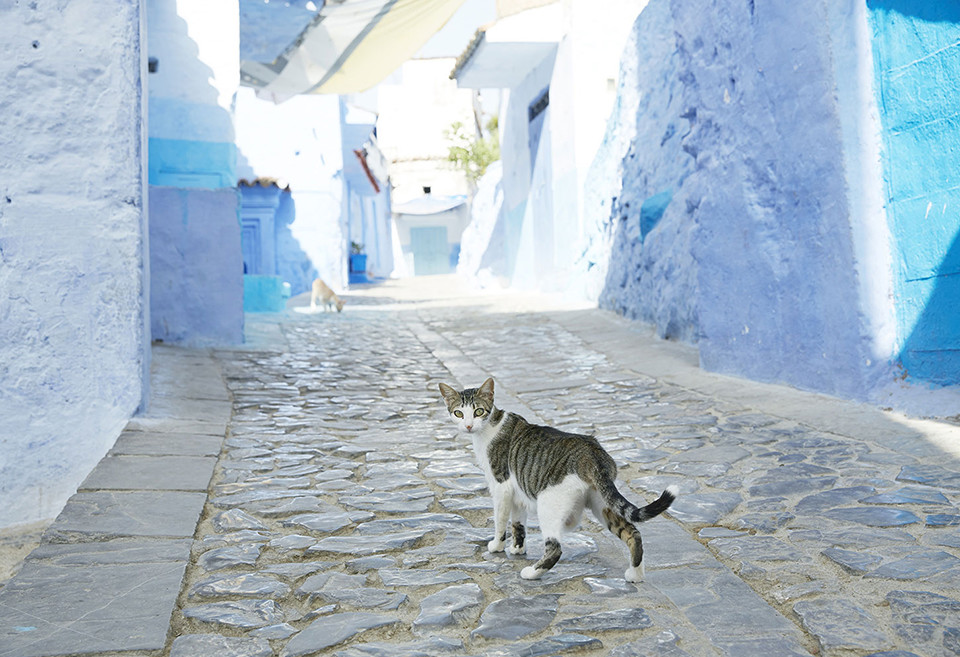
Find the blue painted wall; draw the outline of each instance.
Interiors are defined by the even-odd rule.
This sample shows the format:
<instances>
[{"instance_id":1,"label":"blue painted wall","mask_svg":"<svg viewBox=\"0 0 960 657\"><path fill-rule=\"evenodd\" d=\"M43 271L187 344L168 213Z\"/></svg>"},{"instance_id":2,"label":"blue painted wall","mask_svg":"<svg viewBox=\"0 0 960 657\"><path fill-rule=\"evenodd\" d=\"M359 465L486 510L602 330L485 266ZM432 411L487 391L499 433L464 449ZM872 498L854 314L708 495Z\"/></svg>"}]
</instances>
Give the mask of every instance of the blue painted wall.
<instances>
[{"instance_id":1,"label":"blue painted wall","mask_svg":"<svg viewBox=\"0 0 960 657\"><path fill-rule=\"evenodd\" d=\"M155 187L150 190L149 202L150 206L151 326L154 339L194 346L241 343L243 339L243 284L239 212L239 193L236 189L206 190Z\"/></svg>"},{"instance_id":2,"label":"blue painted wall","mask_svg":"<svg viewBox=\"0 0 960 657\"><path fill-rule=\"evenodd\" d=\"M374 188L354 151L362 149L375 131L375 115L363 116L362 112L350 117L345 101L340 102L340 118L343 192L341 198L341 218L342 252L338 255L344 275L341 279L343 283L360 282L365 277L349 276L348 269L347 252L353 242L363 245L363 250L367 257L367 271L375 277L388 277L394 271L390 185L388 181L382 180L378 181L379 192ZM326 281L336 289L337 281Z\"/></svg>"},{"instance_id":3,"label":"blue painted wall","mask_svg":"<svg viewBox=\"0 0 960 657\"><path fill-rule=\"evenodd\" d=\"M900 364L908 378L942 384L960 384L960 187L957 180L960 169L960 3L916 0L869 0L868 7L874 54L876 91L882 127L884 177L888 219L891 230Z\"/></svg>"},{"instance_id":4,"label":"blue painted wall","mask_svg":"<svg viewBox=\"0 0 960 657\"><path fill-rule=\"evenodd\" d=\"M871 357L861 317L829 18L825 3L809 0L786 2L651 0L635 23L635 63L625 69L639 99L634 138L621 164L622 192L611 204L612 253L601 305L653 323L659 336L699 343L701 364L707 369L855 398L866 398L872 372L864 365Z\"/></svg>"},{"instance_id":5,"label":"blue painted wall","mask_svg":"<svg viewBox=\"0 0 960 657\"><path fill-rule=\"evenodd\" d=\"M147 2L148 54L158 65L148 77L148 159L151 295L151 325L154 339L190 345L227 344L243 342L243 277L239 214L239 193L236 188L237 151L231 101L239 84L239 12L237 0L224 0L213 3L192 3L179 0L151 0Z\"/></svg>"},{"instance_id":6,"label":"blue painted wall","mask_svg":"<svg viewBox=\"0 0 960 657\"><path fill-rule=\"evenodd\" d=\"M76 0L68 3L0 1L0 79L4 80L0 103L0 385L0 528L52 519L114 442L134 411L149 399L150 343L149 308L145 293L149 274L145 250L147 242L145 130L146 85L140 70L146 56L143 2ZM5 637L0 650L18 652Z\"/></svg>"},{"instance_id":7,"label":"blue painted wall","mask_svg":"<svg viewBox=\"0 0 960 657\"><path fill-rule=\"evenodd\" d=\"M635 136L619 167L622 177L620 195L611 199L612 254L599 304L623 315L652 323L659 337L695 342L700 334L697 310L697 266L692 254L697 221L695 214L702 191L690 179L697 167L697 154L704 146L698 143L697 124L700 88L691 70L690 54L677 33L678 22L672 3L654 0L643 11L635 25L636 33L625 56L636 60L625 66L622 84L636 90L637 108L629 129Z\"/></svg>"},{"instance_id":8,"label":"blue painted wall","mask_svg":"<svg viewBox=\"0 0 960 657\"><path fill-rule=\"evenodd\" d=\"M185 3L174 0L152 0L147 3L148 54L157 61L156 71L148 75L149 181L151 185L190 188L216 189L235 186L237 157L231 99L239 83L239 11L236 1L226 0L206 6L201 3Z\"/></svg>"},{"instance_id":9,"label":"blue painted wall","mask_svg":"<svg viewBox=\"0 0 960 657\"><path fill-rule=\"evenodd\" d=\"M253 312L257 313L264 312L272 313L283 312L286 308L286 302L290 295L289 288L285 286L280 276L258 275L244 275L243 294L243 307L245 312Z\"/></svg>"},{"instance_id":10,"label":"blue painted wall","mask_svg":"<svg viewBox=\"0 0 960 657\"><path fill-rule=\"evenodd\" d=\"M548 102L540 107L535 116L531 116L531 107L548 98L556 56L555 49L533 66L520 83L511 88L500 122L503 200L490 241L482 260L482 268L522 289L536 289L546 280L555 281L552 264L556 215L552 210L552 191L553 187L551 107Z\"/></svg>"},{"instance_id":11,"label":"blue painted wall","mask_svg":"<svg viewBox=\"0 0 960 657\"><path fill-rule=\"evenodd\" d=\"M694 255L699 264L700 357L705 367L761 380L776 381L847 397L864 398L866 387L864 364L870 357L861 322L846 183L846 174L826 3L802 2L726 2L729 12L685 12L689 52L701 99L692 147L697 154L700 201Z\"/></svg>"},{"instance_id":12,"label":"blue painted wall","mask_svg":"<svg viewBox=\"0 0 960 657\"><path fill-rule=\"evenodd\" d=\"M149 181L150 185L189 188L217 189L236 186L236 171L237 149L233 143L175 139L149 138Z\"/></svg>"},{"instance_id":13,"label":"blue painted wall","mask_svg":"<svg viewBox=\"0 0 960 657\"><path fill-rule=\"evenodd\" d=\"M313 280L319 275L311 260L292 233L290 227L296 219L296 204L290 189L283 190L274 184L266 186L257 185L240 185L241 201L242 242L244 265L244 272L249 275L262 275L277 276L283 282L289 283L292 295L297 295L310 290Z\"/></svg>"}]
</instances>

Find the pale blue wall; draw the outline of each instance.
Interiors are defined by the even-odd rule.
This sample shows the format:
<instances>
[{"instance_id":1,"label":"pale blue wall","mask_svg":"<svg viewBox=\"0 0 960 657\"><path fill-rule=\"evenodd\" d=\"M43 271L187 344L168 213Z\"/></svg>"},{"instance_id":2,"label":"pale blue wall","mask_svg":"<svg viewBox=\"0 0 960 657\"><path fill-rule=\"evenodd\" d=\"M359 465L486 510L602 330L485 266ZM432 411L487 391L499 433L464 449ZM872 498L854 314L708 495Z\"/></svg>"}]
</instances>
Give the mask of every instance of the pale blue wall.
<instances>
[{"instance_id":1,"label":"pale blue wall","mask_svg":"<svg viewBox=\"0 0 960 657\"><path fill-rule=\"evenodd\" d=\"M150 191L151 322L153 339L193 346L242 343L243 339L243 281L239 215L239 192L235 189L210 190L152 187Z\"/></svg>"},{"instance_id":2,"label":"pale blue wall","mask_svg":"<svg viewBox=\"0 0 960 657\"><path fill-rule=\"evenodd\" d=\"M552 144L551 109L549 104L531 123L529 113L530 105L549 88L554 70L555 50L530 69L524 79L511 89L505 106L501 110L501 148L503 201L488 245L482 257L481 268L519 288L534 288L555 277L547 262L552 263L554 250L554 216L551 205L552 169L551 154Z\"/></svg>"},{"instance_id":3,"label":"pale blue wall","mask_svg":"<svg viewBox=\"0 0 960 657\"><path fill-rule=\"evenodd\" d=\"M599 304L631 318L653 323L660 337L696 342L699 329L697 313L697 269L691 250L697 224L696 213L701 191L687 180L697 167L698 137L696 133L700 89L690 69L690 58L674 32L675 19L671 3L653 1L645 8L635 26L637 33L625 57L636 58L626 69L621 85L629 85L637 101L636 114L628 119L636 125L619 128L636 135L619 167L623 182L619 196L612 199L613 254Z\"/></svg>"},{"instance_id":4,"label":"pale blue wall","mask_svg":"<svg viewBox=\"0 0 960 657\"><path fill-rule=\"evenodd\" d=\"M899 354L900 364L908 378L943 384L960 384L960 188L957 181L960 170L960 3L913 0L869 0L868 6L875 62L875 84L882 127L884 178L888 218L892 240Z\"/></svg>"},{"instance_id":5,"label":"pale blue wall","mask_svg":"<svg viewBox=\"0 0 960 657\"><path fill-rule=\"evenodd\" d=\"M152 0L146 3L149 55L156 63L156 71L148 75L149 105L149 181L151 185L213 189L236 186L236 151L231 99L239 83L239 9L236 1L226 0L205 6L183 0Z\"/></svg>"},{"instance_id":6,"label":"pale blue wall","mask_svg":"<svg viewBox=\"0 0 960 657\"><path fill-rule=\"evenodd\" d=\"M870 360L869 347L861 331L859 290L857 285L830 35L825 3L806 1L784 3L727 3L729 11L707 13L685 8L683 45L689 53L701 100L691 145L698 164L698 231L693 252L699 266L700 357L705 367L762 380L776 381L847 397L864 398L868 384L863 364Z\"/></svg>"},{"instance_id":7,"label":"pale blue wall","mask_svg":"<svg viewBox=\"0 0 960 657\"><path fill-rule=\"evenodd\" d=\"M699 343L701 364L708 369L850 397L865 398L874 373L865 365L871 357L861 318L829 21L824 3L810 0L771 3L723 1L705 5L684 0L652 0L637 21L635 78L621 82L640 90L634 140L621 163L622 191L612 210L614 244L602 305L653 323L660 335Z\"/></svg>"},{"instance_id":8,"label":"pale blue wall","mask_svg":"<svg viewBox=\"0 0 960 657\"><path fill-rule=\"evenodd\" d=\"M305 292L318 275L339 292L347 282L340 279L345 250L340 223L342 189L343 191L339 97L323 95L296 96L278 105L256 97L251 88L241 87L237 94L235 118L238 152L237 176L250 182L259 178L271 178L289 185L291 191L277 203L291 205L289 221L277 223L278 275L291 284L293 295ZM285 216L283 207L278 207L278 214Z\"/></svg>"},{"instance_id":9,"label":"pale blue wall","mask_svg":"<svg viewBox=\"0 0 960 657\"><path fill-rule=\"evenodd\" d=\"M262 312L273 313L283 312L286 307L286 302L290 295L289 290L279 276L265 275L244 275L243 294L243 307L245 312L258 313Z\"/></svg>"},{"instance_id":10,"label":"pale blue wall","mask_svg":"<svg viewBox=\"0 0 960 657\"><path fill-rule=\"evenodd\" d=\"M243 341L243 275L240 243L239 194L236 188L237 149L230 100L239 82L238 5L230 0L203 6L183 0L151 0L147 3L148 53L159 65L146 81L149 92L148 148L151 296L151 325L154 339L189 345L231 344Z\"/></svg>"},{"instance_id":11,"label":"pale blue wall","mask_svg":"<svg viewBox=\"0 0 960 657\"><path fill-rule=\"evenodd\" d=\"M195 65L202 68L193 86L204 85L204 90L195 94L204 100L162 96L164 86L152 94L149 103L150 120L149 159L149 181L151 185L214 189L236 186L237 148L235 144L233 121L231 114L217 104L214 89L202 76L212 75L212 71L200 63ZM154 77L166 72L178 62L164 59L160 65L160 70Z\"/></svg>"}]
</instances>

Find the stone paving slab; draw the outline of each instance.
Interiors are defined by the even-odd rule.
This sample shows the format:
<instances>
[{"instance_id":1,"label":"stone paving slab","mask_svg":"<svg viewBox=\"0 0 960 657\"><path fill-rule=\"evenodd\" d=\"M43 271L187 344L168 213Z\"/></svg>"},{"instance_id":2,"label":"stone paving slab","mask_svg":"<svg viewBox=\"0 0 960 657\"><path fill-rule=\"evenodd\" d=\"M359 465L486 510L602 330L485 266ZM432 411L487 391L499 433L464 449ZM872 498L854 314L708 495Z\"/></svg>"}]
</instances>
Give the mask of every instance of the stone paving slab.
<instances>
[{"instance_id":1,"label":"stone paving slab","mask_svg":"<svg viewBox=\"0 0 960 657\"><path fill-rule=\"evenodd\" d=\"M156 455L208 456L217 457L222 449L223 435L213 435L182 433L161 433L138 431L124 431L110 451L110 455Z\"/></svg>"},{"instance_id":2,"label":"stone paving slab","mask_svg":"<svg viewBox=\"0 0 960 657\"><path fill-rule=\"evenodd\" d=\"M148 432L164 434L195 434L215 436L222 440L226 430L227 422L218 420L186 419L156 415L151 416L147 414L129 419L124 431L129 432Z\"/></svg>"},{"instance_id":3,"label":"stone paving slab","mask_svg":"<svg viewBox=\"0 0 960 657\"><path fill-rule=\"evenodd\" d=\"M95 542L73 543L45 543L34 550L29 556L29 560L44 560L53 565L75 566L127 564L155 562L177 562L189 560L192 543L192 538L173 539L153 538L130 538Z\"/></svg>"},{"instance_id":4,"label":"stone paving slab","mask_svg":"<svg viewBox=\"0 0 960 657\"><path fill-rule=\"evenodd\" d=\"M182 491L206 491L216 462L216 457L200 457L177 455L173 456L161 455L120 455L104 457L77 489L81 491L100 490L159 490Z\"/></svg>"},{"instance_id":5,"label":"stone paving slab","mask_svg":"<svg viewBox=\"0 0 960 657\"><path fill-rule=\"evenodd\" d=\"M63 511L45 532L45 537L52 542L71 542L75 540L98 540L129 536L188 537L193 535L197 521L206 499L206 494L175 491L95 491L78 493L71 497Z\"/></svg>"},{"instance_id":6,"label":"stone paving slab","mask_svg":"<svg viewBox=\"0 0 960 657\"><path fill-rule=\"evenodd\" d=\"M0 657L35 657L139 650L158 651L164 649L166 642L173 602L178 594L187 560L181 558L176 561L120 564L64 565L28 561L21 572L0 592Z\"/></svg>"}]
</instances>

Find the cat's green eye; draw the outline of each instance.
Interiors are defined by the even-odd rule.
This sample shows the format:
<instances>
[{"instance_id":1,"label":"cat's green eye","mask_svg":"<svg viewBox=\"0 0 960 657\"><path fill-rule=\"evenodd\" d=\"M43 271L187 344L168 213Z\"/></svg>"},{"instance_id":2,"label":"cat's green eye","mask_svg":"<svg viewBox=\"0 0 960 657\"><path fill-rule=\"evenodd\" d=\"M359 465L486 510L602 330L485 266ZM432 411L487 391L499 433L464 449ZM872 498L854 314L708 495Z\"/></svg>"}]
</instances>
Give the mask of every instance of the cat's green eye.
<instances>
[{"instance_id":1,"label":"cat's green eye","mask_svg":"<svg viewBox=\"0 0 960 657\"><path fill-rule=\"evenodd\" d=\"M463 412L459 410L455 410L457 411L454 411L454 415L458 418L463 418Z\"/></svg>"},{"instance_id":2,"label":"cat's green eye","mask_svg":"<svg viewBox=\"0 0 960 657\"><path fill-rule=\"evenodd\" d=\"M474 417L480 417L485 414L485 410L482 408L477 408L474 413Z\"/></svg>"}]
</instances>

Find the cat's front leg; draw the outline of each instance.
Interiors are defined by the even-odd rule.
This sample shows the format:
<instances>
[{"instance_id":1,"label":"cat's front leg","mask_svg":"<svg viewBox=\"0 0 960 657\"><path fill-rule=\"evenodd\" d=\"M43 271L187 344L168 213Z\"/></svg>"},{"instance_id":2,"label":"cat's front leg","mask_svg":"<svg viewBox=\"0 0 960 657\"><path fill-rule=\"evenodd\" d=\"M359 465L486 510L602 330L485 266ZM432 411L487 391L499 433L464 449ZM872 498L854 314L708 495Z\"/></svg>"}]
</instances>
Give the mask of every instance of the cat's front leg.
<instances>
[{"instance_id":1,"label":"cat's front leg","mask_svg":"<svg viewBox=\"0 0 960 657\"><path fill-rule=\"evenodd\" d=\"M494 509L494 515L495 535L493 540L489 541L487 547L488 551L492 553L503 552L506 544L507 532L506 530L512 507L512 498L511 489L508 483L504 482L493 486L491 491Z\"/></svg>"},{"instance_id":2,"label":"cat's front leg","mask_svg":"<svg viewBox=\"0 0 960 657\"><path fill-rule=\"evenodd\" d=\"M526 545L526 508L522 505L515 505L511 515L513 520L511 529L512 539L512 545L506 550L511 554L516 555L525 554L527 550Z\"/></svg>"}]
</instances>

